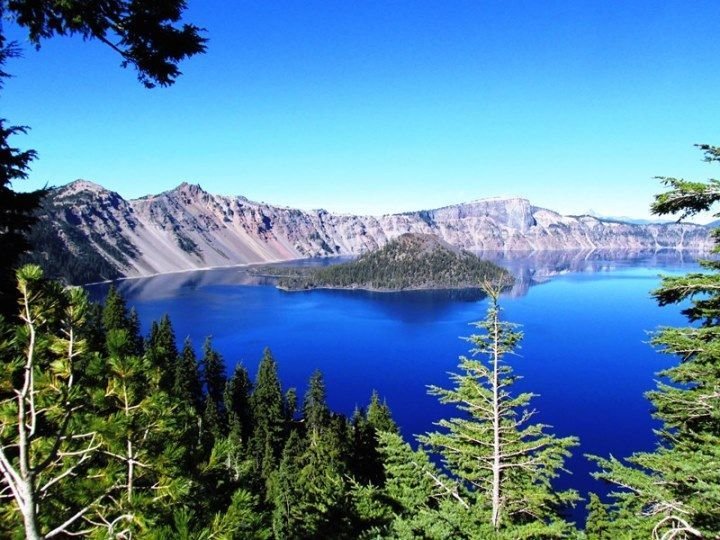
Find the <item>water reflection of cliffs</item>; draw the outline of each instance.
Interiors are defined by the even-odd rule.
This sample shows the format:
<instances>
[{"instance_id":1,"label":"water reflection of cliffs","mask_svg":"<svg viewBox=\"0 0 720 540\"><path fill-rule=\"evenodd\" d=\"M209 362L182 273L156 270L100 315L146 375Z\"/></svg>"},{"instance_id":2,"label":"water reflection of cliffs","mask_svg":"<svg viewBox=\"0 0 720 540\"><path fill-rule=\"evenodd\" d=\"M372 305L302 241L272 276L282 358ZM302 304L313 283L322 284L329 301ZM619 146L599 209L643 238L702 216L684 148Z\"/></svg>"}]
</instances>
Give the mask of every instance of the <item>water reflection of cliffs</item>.
<instances>
[{"instance_id":1,"label":"water reflection of cliffs","mask_svg":"<svg viewBox=\"0 0 720 540\"><path fill-rule=\"evenodd\" d=\"M682 266L695 263L699 257L697 253L675 250L646 251L610 250L589 250L585 251L551 251L529 252L514 251L498 252L479 252L478 256L490 260L507 269L515 276L515 283L508 295L515 297L525 296L531 286L544 283L557 276L569 273L589 273L613 271L628 266L641 264L647 267Z\"/></svg>"},{"instance_id":2,"label":"water reflection of cliffs","mask_svg":"<svg viewBox=\"0 0 720 540\"><path fill-rule=\"evenodd\" d=\"M673 250L649 251L628 251L590 250L586 251L541 251L537 252L515 251L490 251L477 253L481 257L492 261L510 271L515 278L515 284L507 294L513 297L525 296L531 286L544 283L556 276L571 273L585 273L606 272L640 264L646 267L679 267L695 263L698 257L697 253ZM145 278L123 280L116 283L121 292L129 298L148 300L172 297L194 289L217 286L272 286L276 284L274 279L248 273L247 267L227 267L215 269L166 274ZM468 290L453 291L421 291L417 293L420 298L424 294L456 301L475 301L480 297L476 291ZM93 297L99 299L103 297L109 285L103 284L88 287ZM323 265L347 261L347 258L305 260L301 263Z\"/></svg>"}]
</instances>

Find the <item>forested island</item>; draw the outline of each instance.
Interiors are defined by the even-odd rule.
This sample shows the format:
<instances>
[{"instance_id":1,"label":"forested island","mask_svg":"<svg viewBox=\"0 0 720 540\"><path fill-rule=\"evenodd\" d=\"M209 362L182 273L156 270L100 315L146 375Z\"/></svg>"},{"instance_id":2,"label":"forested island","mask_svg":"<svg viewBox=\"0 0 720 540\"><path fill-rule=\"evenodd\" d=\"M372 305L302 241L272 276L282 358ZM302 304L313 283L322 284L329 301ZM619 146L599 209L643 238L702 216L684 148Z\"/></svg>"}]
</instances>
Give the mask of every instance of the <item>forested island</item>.
<instances>
[{"instance_id":1,"label":"forested island","mask_svg":"<svg viewBox=\"0 0 720 540\"><path fill-rule=\"evenodd\" d=\"M278 288L290 291L324 288L381 291L478 288L485 282L501 282L509 286L514 280L506 270L467 251L455 247L431 234L406 233L379 249L363 255L354 261L325 267L291 266L268 266L256 267L250 270L258 275L278 277Z\"/></svg>"}]
</instances>

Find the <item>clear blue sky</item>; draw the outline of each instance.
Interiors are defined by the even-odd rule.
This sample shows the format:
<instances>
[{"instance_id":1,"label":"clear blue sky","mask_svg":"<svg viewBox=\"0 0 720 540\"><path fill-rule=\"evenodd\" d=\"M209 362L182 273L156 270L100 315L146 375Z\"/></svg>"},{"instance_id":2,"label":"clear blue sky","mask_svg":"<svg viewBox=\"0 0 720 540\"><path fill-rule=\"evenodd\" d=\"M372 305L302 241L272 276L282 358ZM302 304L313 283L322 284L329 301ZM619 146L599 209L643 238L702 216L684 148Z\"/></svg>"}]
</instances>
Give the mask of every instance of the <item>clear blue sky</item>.
<instances>
[{"instance_id":1,"label":"clear blue sky","mask_svg":"<svg viewBox=\"0 0 720 540\"><path fill-rule=\"evenodd\" d=\"M702 179L718 174L712 165L703 164L694 143L720 144L720 1L620 1L292 0L189 0L186 19L207 29L208 53L182 64L183 76L169 89L145 90L131 69L121 70L118 57L100 43L83 43L80 38L46 40L38 53L26 44L24 56L6 66L14 75L0 95L0 114L11 122L32 126L30 135L13 139L15 145L39 150L30 181L16 183L16 188L59 185L80 177L95 181L129 198L170 189L185 180L201 184L208 191L303 208L372 214L428 208L490 196L521 195L536 204L572 214L592 209L606 215L646 216L653 194L660 189L653 175L672 175Z\"/></svg>"}]
</instances>

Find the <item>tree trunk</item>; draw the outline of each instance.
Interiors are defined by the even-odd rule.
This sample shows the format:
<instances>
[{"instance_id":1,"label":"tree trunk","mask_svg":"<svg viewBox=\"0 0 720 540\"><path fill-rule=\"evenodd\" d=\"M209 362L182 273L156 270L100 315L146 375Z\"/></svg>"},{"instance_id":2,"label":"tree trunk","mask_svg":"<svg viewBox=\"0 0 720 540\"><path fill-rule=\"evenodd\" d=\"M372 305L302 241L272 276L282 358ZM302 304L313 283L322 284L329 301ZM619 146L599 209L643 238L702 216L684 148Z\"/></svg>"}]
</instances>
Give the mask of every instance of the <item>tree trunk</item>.
<instances>
[{"instance_id":1,"label":"tree trunk","mask_svg":"<svg viewBox=\"0 0 720 540\"><path fill-rule=\"evenodd\" d=\"M28 540L41 540L42 536L39 534L38 529L36 509L34 498L32 496L33 490L30 480L23 482L21 488L27 493L24 501L20 508L23 519L26 538Z\"/></svg>"},{"instance_id":2,"label":"tree trunk","mask_svg":"<svg viewBox=\"0 0 720 540\"><path fill-rule=\"evenodd\" d=\"M493 397L493 457L492 472L493 476L492 483L492 525L497 531L500 523L500 450L500 419L499 386L498 376L499 360L499 329L498 325L497 312L495 312L493 319L493 379L492 383Z\"/></svg>"}]
</instances>

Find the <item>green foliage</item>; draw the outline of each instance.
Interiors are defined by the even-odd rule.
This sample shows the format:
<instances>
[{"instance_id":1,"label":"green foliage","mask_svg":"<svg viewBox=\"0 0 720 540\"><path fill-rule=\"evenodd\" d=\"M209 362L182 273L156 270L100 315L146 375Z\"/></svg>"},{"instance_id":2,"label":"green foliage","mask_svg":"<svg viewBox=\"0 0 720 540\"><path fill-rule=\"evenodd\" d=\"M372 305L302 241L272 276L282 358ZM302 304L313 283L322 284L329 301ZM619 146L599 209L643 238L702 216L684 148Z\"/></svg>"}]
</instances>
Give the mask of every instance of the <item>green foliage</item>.
<instances>
[{"instance_id":1,"label":"green foliage","mask_svg":"<svg viewBox=\"0 0 720 540\"><path fill-rule=\"evenodd\" d=\"M371 397L370 403L367 410L367 423L371 426L378 432L382 432L399 433L398 426L392 418L391 411L384 399L381 403L378 391L373 391Z\"/></svg>"},{"instance_id":2,"label":"green foliage","mask_svg":"<svg viewBox=\"0 0 720 540\"><path fill-rule=\"evenodd\" d=\"M462 412L462 416L440 420L437 424L445 430L421 436L419 440L441 454L446 467L468 493L466 497L456 496L462 507L473 507L473 513L498 532L519 536L530 530L534 534L551 537L568 533L571 528L562 518L562 510L579 498L574 491L555 491L550 483L562 468L570 448L578 444L575 437L558 438L547 432L548 426L531 422L536 411L527 409L533 394L523 393L514 396L509 389L517 379L506 359L517 347L522 335L513 324L501 321L497 290L489 287L485 291L491 296L486 319L474 324L482 333L470 335L472 358L461 357L459 367L462 372L450 375L454 385L450 390L431 385L430 393L439 397L441 402L455 405Z\"/></svg>"},{"instance_id":3,"label":"green foliage","mask_svg":"<svg viewBox=\"0 0 720 540\"><path fill-rule=\"evenodd\" d=\"M588 514L586 524L585 532L587 540L611 540L616 537L611 532L611 525L609 521L609 516L606 508L596 494L592 493L589 496L589 501L587 505L587 510Z\"/></svg>"},{"instance_id":4,"label":"green foliage","mask_svg":"<svg viewBox=\"0 0 720 540\"><path fill-rule=\"evenodd\" d=\"M400 434L397 426L392 418L390 410L385 401L381 402L377 392L373 391L367 411L356 409L351 420L351 435L352 439L350 465L353 476L362 484L372 484L376 486L383 486L385 478L384 474L383 461L379 452L378 437L382 432Z\"/></svg>"},{"instance_id":5,"label":"green foliage","mask_svg":"<svg viewBox=\"0 0 720 540\"><path fill-rule=\"evenodd\" d=\"M96 398L101 404L97 429L101 437L101 451L115 466L112 475L105 474L104 480L113 482L108 488L113 495L112 504L107 503L98 512L105 520L112 521L104 515L108 512L129 516L121 525L122 529L142 531L152 526L164 509L168 510L188 493L189 483L179 466L184 462L183 455L188 449L180 444L183 428L189 423L183 418L189 413L160 387L161 371L152 362L148 355L141 357L127 354L129 335L125 329L109 330L107 339L108 357L101 367L106 382L105 392L97 392Z\"/></svg>"},{"instance_id":6,"label":"green foliage","mask_svg":"<svg viewBox=\"0 0 720 540\"><path fill-rule=\"evenodd\" d=\"M23 126L6 126L4 119L0 118L0 251L3 255L3 262L0 266L0 315L9 316L15 315L16 292L14 288L14 266L21 256L30 246L26 236L37 219L34 213L46 191L42 190L27 193L15 192L12 188L13 182L27 178L31 161L35 159L36 153L32 150L23 151L10 145L9 139L14 135L26 133L27 128ZM2 67L6 59L14 49L6 46L0 29L0 87L2 80Z\"/></svg>"},{"instance_id":7,"label":"green foliage","mask_svg":"<svg viewBox=\"0 0 720 540\"><path fill-rule=\"evenodd\" d=\"M205 51L205 39L200 36L200 28L191 24L176 25L180 20L186 4L180 0L172 0L160 3L144 1L114 0L107 2L84 2L79 0L49 1L12 0L7 4L6 13L14 22L28 30L30 41L39 46L42 40L57 36L80 34L85 40L95 39L108 45L122 57L122 67L133 66L138 72L138 79L147 87L172 85L180 74L178 63L186 58Z\"/></svg>"},{"instance_id":8,"label":"green foliage","mask_svg":"<svg viewBox=\"0 0 720 540\"><path fill-rule=\"evenodd\" d=\"M319 268L281 268L279 287L293 290L322 287L339 288L356 288L378 290L479 288L484 281L501 282L508 285L513 281L511 275L505 270L488 261L482 260L470 252L459 250L430 235L420 235L407 233L378 250L367 254L352 262Z\"/></svg>"},{"instance_id":9,"label":"green foliage","mask_svg":"<svg viewBox=\"0 0 720 540\"><path fill-rule=\"evenodd\" d=\"M30 539L57 530L70 531L78 529L79 519L73 515L84 508L93 508L98 496L98 488L85 480L98 450L98 434L86 428L92 413L86 388L83 384L83 374L90 356L81 335L87 304L86 294L76 289L62 289L58 284L45 281L39 266L24 266L16 273L20 300L19 323L13 327L3 322L0 330L2 367L0 374L0 491L13 501L0 507L4 521L12 530L23 529Z\"/></svg>"},{"instance_id":10,"label":"green foliage","mask_svg":"<svg viewBox=\"0 0 720 540\"><path fill-rule=\"evenodd\" d=\"M654 406L654 417L663 424L657 432L659 439L656 451L636 453L625 462L612 457L608 459L593 457L601 469L595 476L618 487L610 513L614 530L621 527L639 537L668 538L711 538L720 535L720 397L720 293L720 264L708 261L704 263L708 272L664 279L660 288L653 293L660 305L689 302L690 306L683 311L689 320L699 324L684 328L661 328L651 341L661 352L678 357L678 364L659 373L661 378L655 390L646 394ZM672 178L662 178L670 190L657 196L652 208L656 214L680 213L682 218L709 209L720 199L719 181L713 179L705 183L689 182ZM708 162L720 161L720 149L702 144Z\"/></svg>"},{"instance_id":11,"label":"green foliage","mask_svg":"<svg viewBox=\"0 0 720 540\"><path fill-rule=\"evenodd\" d=\"M308 389L305 395L303 406L303 415L305 420L306 428L312 437L318 437L321 431L325 429L328 425L330 416L330 412L326 402L326 394L324 382L322 374L318 369L312 375L309 381Z\"/></svg>"},{"instance_id":12,"label":"green foliage","mask_svg":"<svg viewBox=\"0 0 720 540\"><path fill-rule=\"evenodd\" d=\"M284 432L285 416L283 408L283 397L280 383L277 372L277 365L269 349L266 349L259 365L253 392L250 399L252 414L255 423L253 432L250 442L250 451L255 463L255 469L262 477L267 479L272 471L277 467L279 455L284 445Z\"/></svg>"},{"instance_id":13,"label":"green foliage","mask_svg":"<svg viewBox=\"0 0 720 540\"><path fill-rule=\"evenodd\" d=\"M229 431L239 438L242 444L247 445L249 441L252 430L253 423L252 414L250 403L250 397L252 390L252 384L248 373L242 363L237 363L232 376L228 381L224 393L224 402L228 417Z\"/></svg>"},{"instance_id":14,"label":"green foliage","mask_svg":"<svg viewBox=\"0 0 720 540\"><path fill-rule=\"evenodd\" d=\"M164 391L171 391L178 358L178 353L175 334L167 313L161 317L160 322L153 322L151 326L150 336L147 342L146 350L152 364L159 370L161 375L160 386Z\"/></svg>"},{"instance_id":15,"label":"green foliage","mask_svg":"<svg viewBox=\"0 0 720 540\"><path fill-rule=\"evenodd\" d=\"M206 447L212 447L212 442L227 434L228 426L228 420L224 400L224 393L227 381L224 363L218 352L213 349L211 337L207 337L204 346L204 353L201 363L203 376L206 392L206 398L204 403L203 422L203 430Z\"/></svg>"},{"instance_id":16,"label":"green foliage","mask_svg":"<svg viewBox=\"0 0 720 540\"><path fill-rule=\"evenodd\" d=\"M199 413L202 409L204 399L199 366L196 357L190 338L186 338L184 342L182 351L177 361L174 372L172 394L182 402L191 405L195 412Z\"/></svg>"}]
</instances>

